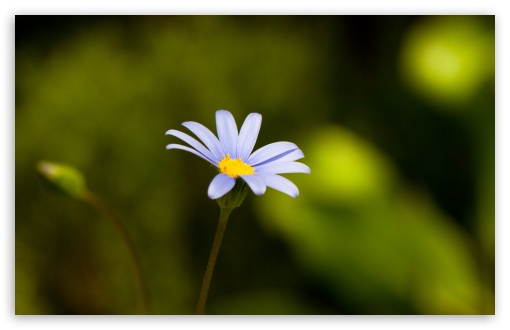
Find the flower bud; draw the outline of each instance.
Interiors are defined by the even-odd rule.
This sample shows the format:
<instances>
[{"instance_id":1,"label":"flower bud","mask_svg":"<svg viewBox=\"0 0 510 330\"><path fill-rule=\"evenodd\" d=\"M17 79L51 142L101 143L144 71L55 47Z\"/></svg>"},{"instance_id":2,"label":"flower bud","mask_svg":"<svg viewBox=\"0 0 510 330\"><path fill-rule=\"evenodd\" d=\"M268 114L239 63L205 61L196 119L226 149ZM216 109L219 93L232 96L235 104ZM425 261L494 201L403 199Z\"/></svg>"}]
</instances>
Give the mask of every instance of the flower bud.
<instances>
[{"instance_id":1,"label":"flower bud","mask_svg":"<svg viewBox=\"0 0 510 330\"><path fill-rule=\"evenodd\" d=\"M39 161L36 166L38 171L54 188L68 196L78 198L83 197L86 191L87 191L84 178L82 174L72 167L67 165L46 161Z\"/></svg>"}]
</instances>

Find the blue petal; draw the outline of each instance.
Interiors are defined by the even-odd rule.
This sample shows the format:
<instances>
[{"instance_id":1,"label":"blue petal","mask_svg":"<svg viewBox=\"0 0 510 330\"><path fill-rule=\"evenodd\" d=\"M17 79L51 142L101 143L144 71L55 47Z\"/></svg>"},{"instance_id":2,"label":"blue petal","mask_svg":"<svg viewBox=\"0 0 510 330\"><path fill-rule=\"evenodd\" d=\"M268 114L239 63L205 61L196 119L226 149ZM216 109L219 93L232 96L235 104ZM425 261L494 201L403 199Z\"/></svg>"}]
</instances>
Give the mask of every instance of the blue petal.
<instances>
[{"instance_id":1,"label":"blue petal","mask_svg":"<svg viewBox=\"0 0 510 330\"><path fill-rule=\"evenodd\" d=\"M216 157L207 149L199 142L195 139L187 134L184 133L176 130L171 129L166 132L166 135L171 135L181 139L183 141L187 143L194 148L203 155L211 162L216 164L222 159L216 159Z\"/></svg>"},{"instance_id":2,"label":"blue petal","mask_svg":"<svg viewBox=\"0 0 510 330\"><path fill-rule=\"evenodd\" d=\"M299 195L299 191L296 185L289 180L281 176L272 174L257 174L265 181L266 185L274 189L282 192L294 198L295 198Z\"/></svg>"},{"instance_id":3,"label":"blue petal","mask_svg":"<svg viewBox=\"0 0 510 330\"><path fill-rule=\"evenodd\" d=\"M209 162L215 166L218 166L218 164L209 159L205 156L200 153L194 149L182 145L176 144L170 144L166 146L167 151L168 150L173 149L179 149L187 151L196 155L204 159Z\"/></svg>"},{"instance_id":4,"label":"blue petal","mask_svg":"<svg viewBox=\"0 0 510 330\"><path fill-rule=\"evenodd\" d=\"M255 166L254 169L256 173L278 174L287 173L311 173L310 169L307 165L297 162L284 162L276 161L259 166Z\"/></svg>"},{"instance_id":5,"label":"blue petal","mask_svg":"<svg viewBox=\"0 0 510 330\"><path fill-rule=\"evenodd\" d=\"M261 195L265 193L266 189L266 185L264 181L260 176L256 175L240 175L241 178L246 182L253 192L257 195Z\"/></svg>"},{"instance_id":6,"label":"blue petal","mask_svg":"<svg viewBox=\"0 0 510 330\"><path fill-rule=\"evenodd\" d=\"M267 145L257 150L248 158L247 163L254 166L262 163L273 158L292 151L299 148L293 143L289 142L276 142Z\"/></svg>"},{"instance_id":7,"label":"blue petal","mask_svg":"<svg viewBox=\"0 0 510 330\"><path fill-rule=\"evenodd\" d=\"M261 124L262 116L257 113L252 113L247 116L241 128L239 135L237 147L237 157L241 157L243 161L246 161L250 155L250 154L253 149L257 139L259 132Z\"/></svg>"},{"instance_id":8,"label":"blue petal","mask_svg":"<svg viewBox=\"0 0 510 330\"><path fill-rule=\"evenodd\" d=\"M212 199L217 199L221 197L230 191L234 187L235 183L235 179L223 173L219 173L214 177L209 186L208 191L208 196Z\"/></svg>"},{"instance_id":9,"label":"blue petal","mask_svg":"<svg viewBox=\"0 0 510 330\"><path fill-rule=\"evenodd\" d=\"M304 156L303 152L299 149L295 149L289 153L287 153L284 155L280 155L277 159L273 159L273 161L284 162L291 162L299 159L304 158Z\"/></svg>"},{"instance_id":10,"label":"blue petal","mask_svg":"<svg viewBox=\"0 0 510 330\"><path fill-rule=\"evenodd\" d=\"M237 147L238 135L237 126L234 118L230 112L225 110L218 110L216 113L216 123L218 136L220 142L224 148L226 153L230 154L230 158L237 159Z\"/></svg>"},{"instance_id":11,"label":"blue petal","mask_svg":"<svg viewBox=\"0 0 510 330\"><path fill-rule=\"evenodd\" d=\"M225 154L224 150L219 141L213 133L207 128L201 124L196 122L185 122L181 124L187 128L197 136L214 155L216 159L223 159Z\"/></svg>"}]
</instances>

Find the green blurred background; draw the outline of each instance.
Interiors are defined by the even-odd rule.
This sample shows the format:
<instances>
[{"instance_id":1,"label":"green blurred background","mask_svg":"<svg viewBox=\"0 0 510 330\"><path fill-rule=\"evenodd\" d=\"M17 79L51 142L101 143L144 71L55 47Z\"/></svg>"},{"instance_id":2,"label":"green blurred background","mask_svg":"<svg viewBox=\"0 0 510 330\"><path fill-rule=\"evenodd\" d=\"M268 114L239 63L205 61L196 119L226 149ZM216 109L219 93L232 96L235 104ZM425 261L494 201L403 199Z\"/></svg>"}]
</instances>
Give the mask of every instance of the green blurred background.
<instances>
[{"instance_id":1,"label":"green blurred background","mask_svg":"<svg viewBox=\"0 0 510 330\"><path fill-rule=\"evenodd\" d=\"M256 148L275 141L293 141L302 149L313 174L286 174L301 190L297 200L270 189L262 197L250 194L243 205L232 213L214 273L206 312L213 314L494 314L495 62L495 16L16 16L15 149L15 306L16 314L138 314L135 284L128 255L117 232L91 206L48 189L34 168L42 158L72 165L86 177L88 186L120 214L141 255L154 314L193 314L220 212L216 202L207 198L206 190L215 173L208 163L191 154L177 150L165 151L165 146L178 140L163 134L170 128L186 131L181 122L198 121L215 131L214 111L222 108L233 112L239 126L250 111L264 115Z\"/></svg>"}]
</instances>

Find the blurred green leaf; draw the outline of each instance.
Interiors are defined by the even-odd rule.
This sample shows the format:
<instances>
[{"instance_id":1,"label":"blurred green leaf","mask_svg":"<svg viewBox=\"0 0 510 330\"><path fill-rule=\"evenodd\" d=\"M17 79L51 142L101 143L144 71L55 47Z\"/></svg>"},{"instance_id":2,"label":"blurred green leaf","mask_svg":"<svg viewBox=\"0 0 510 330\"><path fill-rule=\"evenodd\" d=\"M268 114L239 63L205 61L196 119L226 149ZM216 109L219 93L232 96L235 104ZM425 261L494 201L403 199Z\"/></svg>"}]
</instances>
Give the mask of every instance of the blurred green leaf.
<instances>
[{"instance_id":1,"label":"blurred green leaf","mask_svg":"<svg viewBox=\"0 0 510 330\"><path fill-rule=\"evenodd\" d=\"M410 306L409 313L439 314L474 314L487 312L476 262L471 251L475 248L467 234L437 208L426 194L405 186L398 177L396 169L379 150L353 133L341 127L323 127L308 135L305 147L306 161L313 173L308 177L292 178L300 188L301 194L295 201L281 194L271 194L260 200L260 218L268 230L283 237L291 246L296 258L307 271L318 277L337 300L363 313L400 313L404 305Z\"/></svg>"}]
</instances>

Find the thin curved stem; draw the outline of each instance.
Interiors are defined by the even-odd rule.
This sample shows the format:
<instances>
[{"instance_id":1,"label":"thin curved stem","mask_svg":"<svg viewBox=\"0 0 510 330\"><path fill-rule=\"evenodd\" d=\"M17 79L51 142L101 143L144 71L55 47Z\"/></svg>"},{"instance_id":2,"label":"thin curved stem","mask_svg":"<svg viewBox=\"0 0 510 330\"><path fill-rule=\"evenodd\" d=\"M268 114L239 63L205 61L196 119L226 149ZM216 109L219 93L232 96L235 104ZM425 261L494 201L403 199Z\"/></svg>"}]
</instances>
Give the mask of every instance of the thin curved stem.
<instances>
[{"instance_id":1,"label":"thin curved stem","mask_svg":"<svg viewBox=\"0 0 510 330\"><path fill-rule=\"evenodd\" d=\"M81 198L92 206L101 214L110 221L119 233L129 251L131 263L135 271L135 275L138 288L138 293L140 297L142 314L148 314L150 309L149 303L148 292L146 282L142 272L141 261L134 245L128 234L128 233L121 220L118 216L103 200L93 193L88 190Z\"/></svg>"},{"instance_id":2,"label":"thin curved stem","mask_svg":"<svg viewBox=\"0 0 510 330\"><path fill-rule=\"evenodd\" d=\"M204 275L202 287L200 293L196 311L196 315L202 315L205 311L205 307L211 280L213 273L217 257L221 244L222 240L226 227L229 216L232 210L228 208L221 208L219 221L214 240L209 259L206 270Z\"/></svg>"}]
</instances>

